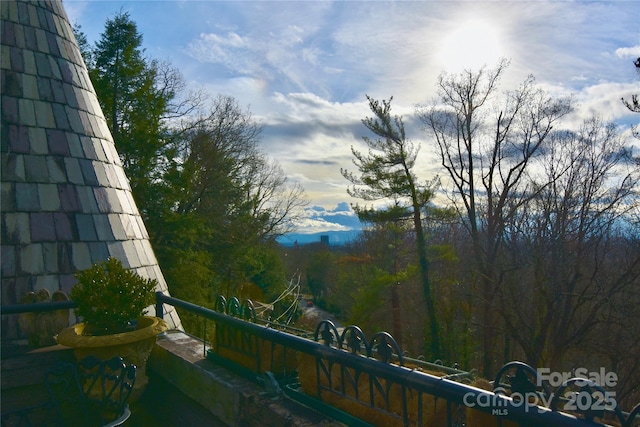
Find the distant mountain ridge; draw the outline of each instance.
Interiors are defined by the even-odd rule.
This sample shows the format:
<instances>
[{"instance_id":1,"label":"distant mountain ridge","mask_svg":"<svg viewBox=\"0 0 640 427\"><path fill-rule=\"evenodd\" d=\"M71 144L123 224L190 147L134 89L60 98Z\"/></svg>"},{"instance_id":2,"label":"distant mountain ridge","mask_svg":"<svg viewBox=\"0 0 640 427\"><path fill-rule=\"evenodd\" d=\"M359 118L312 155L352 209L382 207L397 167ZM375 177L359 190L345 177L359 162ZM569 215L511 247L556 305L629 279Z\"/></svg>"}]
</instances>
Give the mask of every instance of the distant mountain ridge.
<instances>
[{"instance_id":1,"label":"distant mountain ridge","mask_svg":"<svg viewBox=\"0 0 640 427\"><path fill-rule=\"evenodd\" d=\"M347 231L329 231L305 234L299 233L291 233L283 236L277 239L280 244L284 246L292 246L296 244L303 245L313 243L319 243L323 241L323 238L329 245L336 246L347 244L357 238L361 232L361 230L351 230Z\"/></svg>"}]
</instances>

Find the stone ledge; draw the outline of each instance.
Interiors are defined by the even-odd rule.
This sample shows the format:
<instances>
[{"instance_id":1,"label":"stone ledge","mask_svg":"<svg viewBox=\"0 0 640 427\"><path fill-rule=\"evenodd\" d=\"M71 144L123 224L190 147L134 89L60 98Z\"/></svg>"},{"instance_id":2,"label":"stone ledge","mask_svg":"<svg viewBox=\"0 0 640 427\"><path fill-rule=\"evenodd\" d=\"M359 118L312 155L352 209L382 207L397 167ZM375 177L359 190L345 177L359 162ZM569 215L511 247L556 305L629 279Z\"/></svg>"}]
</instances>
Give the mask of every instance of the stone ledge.
<instances>
[{"instance_id":1,"label":"stone ledge","mask_svg":"<svg viewBox=\"0 0 640 427\"><path fill-rule=\"evenodd\" d=\"M148 362L148 369L176 388L182 393L209 411L217 418L231 427L266 427L341 426L341 424L312 409L299 404L283 396L273 399L267 395L257 384L239 377L205 358L203 342L180 331L172 330L159 337Z\"/></svg>"}]
</instances>

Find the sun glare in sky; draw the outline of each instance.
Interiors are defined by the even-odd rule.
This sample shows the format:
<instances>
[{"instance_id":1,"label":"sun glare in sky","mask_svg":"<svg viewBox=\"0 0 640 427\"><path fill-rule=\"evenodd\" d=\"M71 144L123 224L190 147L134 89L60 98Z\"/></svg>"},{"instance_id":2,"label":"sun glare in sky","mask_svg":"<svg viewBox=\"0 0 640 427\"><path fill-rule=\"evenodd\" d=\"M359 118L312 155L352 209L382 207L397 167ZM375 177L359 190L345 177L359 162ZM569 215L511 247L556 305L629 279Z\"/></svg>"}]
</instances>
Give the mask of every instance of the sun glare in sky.
<instances>
[{"instance_id":1,"label":"sun glare in sky","mask_svg":"<svg viewBox=\"0 0 640 427\"><path fill-rule=\"evenodd\" d=\"M461 22L452 30L444 35L441 46L439 55L439 59L443 68L447 71L454 72L462 71L464 69L477 69L485 65L492 65L498 62L501 57L505 56L504 47L500 40L499 34L498 30L487 22L476 20L468 20Z\"/></svg>"}]
</instances>

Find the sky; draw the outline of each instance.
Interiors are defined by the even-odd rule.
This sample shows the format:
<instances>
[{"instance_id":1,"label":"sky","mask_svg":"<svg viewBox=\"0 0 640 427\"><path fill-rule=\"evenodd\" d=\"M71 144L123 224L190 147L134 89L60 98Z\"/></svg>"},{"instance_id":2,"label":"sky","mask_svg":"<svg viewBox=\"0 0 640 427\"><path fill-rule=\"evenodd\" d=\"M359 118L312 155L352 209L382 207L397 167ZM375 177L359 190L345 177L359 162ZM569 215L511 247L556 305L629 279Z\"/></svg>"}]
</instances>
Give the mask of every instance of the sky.
<instances>
[{"instance_id":1,"label":"sky","mask_svg":"<svg viewBox=\"0 0 640 427\"><path fill-rule=\"evenodd\" d=\"M555 96L572 95L578 108L567 121L577 123L594 113L620 124L623 132L640 120L626 109L620 100L640 91L640 77L632 63L640 54L640 1L389 1L223 1L189 0L171 1L63 0L70 22L79 24L91 44L98 40L106 22L122 10L138 25L147 57L167 61L181 71L190 88L202 88L213 97L219 94L233 97L264 125L260 148L279 163L290 182L301 184L310 202L298 227L298 233L354 230L360 226L349 205L364 202L350 197L346 191L348 183L339 170L355 171L351 146L366 152L362 137L369 134L360 121L370 115L366 94L378 100L393 97L392 113L404 116L408 138L422 148L416 169L419 179L427 180L442 172L433 154L434 147L416 119L416 107L435 100L437 77L444 72L456 74L463 70L495 66L502 57L511 62L501 82L500 90L513 90L531 74L542 88Z\"/></svg>"}]
</instances>

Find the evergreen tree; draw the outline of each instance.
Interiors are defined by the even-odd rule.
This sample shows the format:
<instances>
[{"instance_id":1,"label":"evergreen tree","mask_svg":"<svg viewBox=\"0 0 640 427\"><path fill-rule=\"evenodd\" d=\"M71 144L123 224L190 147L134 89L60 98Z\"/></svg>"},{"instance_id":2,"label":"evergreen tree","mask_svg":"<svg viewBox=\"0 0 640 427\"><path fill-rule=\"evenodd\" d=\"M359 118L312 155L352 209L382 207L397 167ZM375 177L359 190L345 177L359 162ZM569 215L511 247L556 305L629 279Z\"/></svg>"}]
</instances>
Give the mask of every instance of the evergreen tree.
<instances>
[{"instance_id":1,"label":"evergreen tree","mask_svg":"<svg viewBox=\"0 0 640 427\"><path fill-rule=\"evenodd\" d=\"M292 228L296 208L305 203L300 186L289 186L281 168L257 148L262 127L230 97L217 97L208 112L201 111L205 97L201 92L185 93L185 85L180 73L169 64L145 58L141 34L127 13L121 12L107 22L99 41L91 49L79 26L73 27L99 101L131 185L133 194L148 231L151 242L172 294L199 304L208 304L213 292L233 293L249 282L263 289L268 297L287 285L283 264L277 259L274 238ZM194 323L188 318L182 321L187 329Z\"/></svg>"},{"instance_id":2,"label":"evergreen tree","mask_svg":"<svg viewBox=\"0 0 640 427\"><path fill-rule=\"evenodd\" d=\"M74 34L82 57L88 70L93 69L93 48L89 43L85 33L83 32L80 24L74 23L72 29Z\"/></svg>"},{"instance_id":3,"label":"evergreen tree","mask_svg":"<svg viewBox=\"0 0 640 427\"><path fill-rule=\"evenodd\" d=\"M391 115L391 100L379 102L367 96L370 108L375 116L362 119L363 124L379 138L363 138L371 150L366 155L352 148L354 163L360 173L356 175L346 170L341 170L342 175L354 185L348 191L349 195L368 201L392 199L394 206L387 210L377 211L354 207L361 220L372 222L382 222L390 220L400 220L409 218L412 222L415 234L416 250L421 282L429 321L430 343L431 357L440 358L439 333L438 321L429 278L429 268L427 254L427 244L423 226L423 210L433 196L433 183L421 184L413 172L418 150L406 137L404 125L402 117Z\"/></svg>"},{"instance_id":4,"label":"evergreen tree","mask_svg":"<svg viewBox=\"0 0 640 427\"><path fill-rule=\"evenodd\" d=\"M168 104L175 95L173 91L161 91L158 87L159 70L157 61L148 61L143 57L142 36L127 12L120 12L113 19L107 20L104 31L95 46L92 57L93 63L89 71L98 98L132 188L132 193L145 220L150 216L149 208L156 192L154 186L159 171L158 166L162 150L167 145L166 132L162 120L167 111Z\"/></svg>"}]
</instances>

